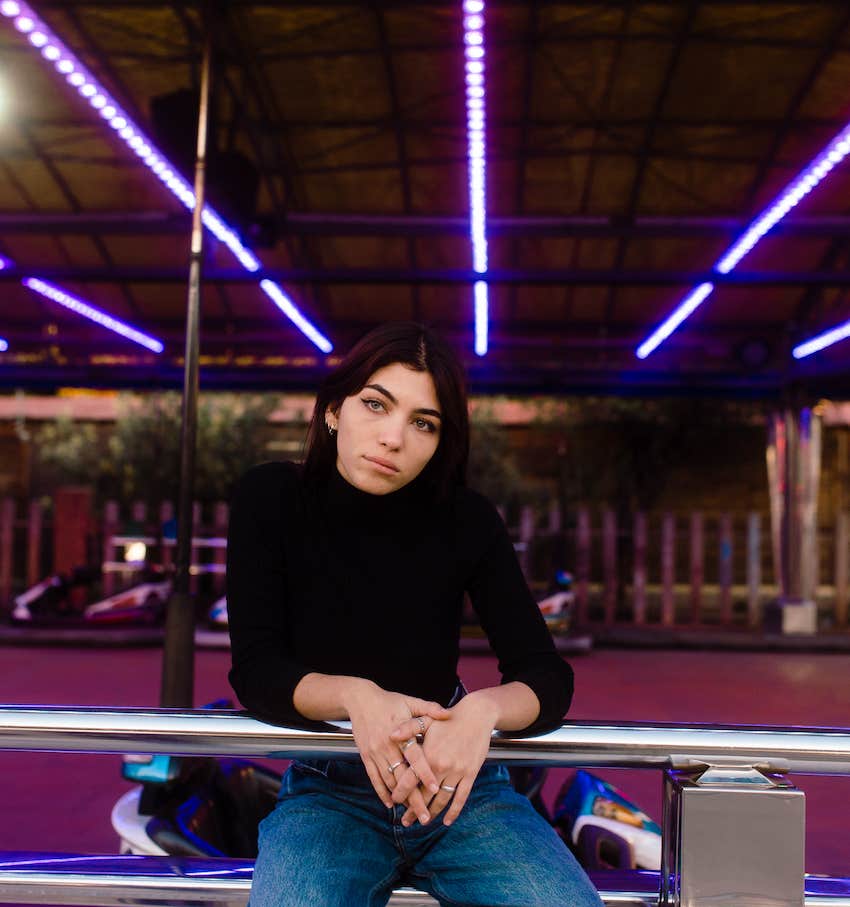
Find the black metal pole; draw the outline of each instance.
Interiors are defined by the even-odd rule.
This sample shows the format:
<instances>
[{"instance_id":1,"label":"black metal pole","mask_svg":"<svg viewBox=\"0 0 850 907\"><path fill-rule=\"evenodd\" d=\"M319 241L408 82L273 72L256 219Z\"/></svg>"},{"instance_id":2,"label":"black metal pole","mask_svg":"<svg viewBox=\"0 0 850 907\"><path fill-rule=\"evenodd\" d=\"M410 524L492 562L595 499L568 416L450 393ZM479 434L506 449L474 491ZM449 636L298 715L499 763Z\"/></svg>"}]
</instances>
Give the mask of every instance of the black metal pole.
<instances>
[{"instance_id":1,"label":"black metal pole","mask_svg":"<svg viewBox=\"0 0 850 907\"><path fill-rule=\"evenodd\" d=\"M194 682L194 606L189 589L193 523L194 477L199 376L199 338L200 292L203 243L202 211L204 202L208 115L211 74L212 41L210 31L206 27L201 80L194 186L195 204L192 220L189 281L187 307L181 437L181 449L177 527L176 571L173 590L168 603L162 669L160 705L164 707L184 708L193 706Z\"/></svg>"}]
</instances>

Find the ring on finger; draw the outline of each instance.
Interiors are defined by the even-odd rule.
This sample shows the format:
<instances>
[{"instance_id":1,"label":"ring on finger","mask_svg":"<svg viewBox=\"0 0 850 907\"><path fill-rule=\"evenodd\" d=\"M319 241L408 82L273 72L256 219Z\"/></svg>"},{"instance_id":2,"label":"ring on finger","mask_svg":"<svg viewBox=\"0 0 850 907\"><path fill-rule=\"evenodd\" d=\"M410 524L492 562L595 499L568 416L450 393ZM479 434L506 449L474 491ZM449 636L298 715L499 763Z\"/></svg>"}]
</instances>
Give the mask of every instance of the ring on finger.
<instances>
[{"instance_id":1,"label":"ring on finger","mask_svg":"<svg viewBox=\"0 0 850 907\"><path fill-rule=\"evenodd\" d=\"M388 764L388 771L393 775L395 771L403 762L403 760L400 760L392 764Z\"/></svg>"},{"instance_id":2,"label":"ring on finger","mask_svg":"<svg viewBox=\"0 0 850 907\"><path fill-rule=\"evenodd\" d=\"M421 716L417 716L416 719L419 723L420 727L420 733L415 735L416 742L421 745L424 743L424 739L426 731L426 727L423 719Z\"/></svg>"},{"instance_id":3,"label":"ring on finger","mask_svg":"<svg viewBox=\"0 0 850 907\"><path fill-rule=\"evenodd\" d=\"M456 791L456 787L451 786L447 785L440 785L440 789L448 792L452 792L452 793Z\"/></svg>"},{"instance_id":4,"label":"ring on finger","mask_svg":"<svg viewBox=\"0 0 850 907\"><path fill-rule=\"evenodd\" d=\"M400 746L401 751L404 752L408 748L413 745L417 743L416 737L411 737Z\"/></svg>"}]
</instances>

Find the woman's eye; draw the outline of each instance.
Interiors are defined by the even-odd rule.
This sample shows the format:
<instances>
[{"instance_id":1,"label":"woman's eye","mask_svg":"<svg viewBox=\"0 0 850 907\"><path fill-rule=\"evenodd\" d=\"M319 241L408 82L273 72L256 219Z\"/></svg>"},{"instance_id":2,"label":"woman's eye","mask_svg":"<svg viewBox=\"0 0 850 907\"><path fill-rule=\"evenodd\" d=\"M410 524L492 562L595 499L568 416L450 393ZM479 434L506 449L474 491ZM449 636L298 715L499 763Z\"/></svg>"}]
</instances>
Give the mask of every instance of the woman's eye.
<instances>
[{"instance_id":1,"label":"woman's eye","mask_svg":"<svg viewBox=\"0 0 850 907\"><path fill-rule=\"evenodd\" d=\"M382 403L378 400L370 398L371 399L364 399L362 401L367 408L368 409L374 412L379 412L384 408Z\"/></svg>"},{"instance_id":2,"label":"woman's eye","mask_svg":"<svg viewBox=\"0 0 850 907\"><path fill-rule=\"evenodd\" d=\"M421 430L431 432L435 431L435 427L434 424L424 419L417 419L414 424Z\"/></svg>"}]
</instances>

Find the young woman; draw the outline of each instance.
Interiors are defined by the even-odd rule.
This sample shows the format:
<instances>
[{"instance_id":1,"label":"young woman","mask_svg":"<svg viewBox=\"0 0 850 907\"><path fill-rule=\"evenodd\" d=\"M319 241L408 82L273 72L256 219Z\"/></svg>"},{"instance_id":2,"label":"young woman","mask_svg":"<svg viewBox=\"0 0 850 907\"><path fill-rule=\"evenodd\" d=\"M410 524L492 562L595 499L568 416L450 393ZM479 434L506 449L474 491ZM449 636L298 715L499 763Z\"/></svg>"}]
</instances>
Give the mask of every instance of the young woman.
<instances>
[{"instance_id":1,"label":"young woman","mask_svg":"<svg viewBox=\"0 0 850 907\"><path fill-rule=\"evenodd\" d=\"M283 725L349 719L361 761L296 760L285 774L277 806L261 824L250 907L375 907L386 904L394 887L406 884L428 892L442 904L493 907L599 907L597 893L557 834L510 784L506 767L484 763L494 729L531 735L558 727L572 696L572 670L561 659L525 583L507 533L494 506L464 486L470 435L463 370L447 344L429 330L413 323L389 323L370 332L351 351L319 390L307 439L305 464L266 463L246 473L233 499L228 546L227 591L233 662L230 680L243 705L260 718ZM462 600L467 592L499 660L502 685L467 693L457 676Z\"/></svg>"}]
</instances>

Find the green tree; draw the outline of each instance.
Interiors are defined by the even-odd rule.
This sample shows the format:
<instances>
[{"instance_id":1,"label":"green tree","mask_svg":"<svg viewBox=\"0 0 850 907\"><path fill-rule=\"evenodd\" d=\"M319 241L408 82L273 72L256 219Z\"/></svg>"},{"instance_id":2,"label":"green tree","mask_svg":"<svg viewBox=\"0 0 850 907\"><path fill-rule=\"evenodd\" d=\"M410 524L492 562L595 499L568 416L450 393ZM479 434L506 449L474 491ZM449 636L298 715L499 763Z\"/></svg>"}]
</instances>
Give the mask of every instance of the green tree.
<instances>
[{"instance_id":1,"label":"green tree","mask_svg":"<svg viewBox=\"0 0 850 907\"><path fill-rule=\"evenodd\" d=\"M95 426L76 422L66 417L44 426L38 434L36 447L40 492L47 493L58 484L88 484L94 486L97 499L144 500L153 505L163 500L176 500L179 477L181 399L179 393L169 392L144 396L124 395L119 399L119 414L108 438L99 438ZM198 409L195 473L195 499L203 501L226 499L234 482L245 469L262 459L271 431L268 420L278 401L273 395L214 394L201 396Z\"/></svg>"},{"instance_id":2,"label":"green tree","mask_svg":"<svg viewBox=\"0 0 850 907\"><path fill-rule=\"evenodd\" d=\"M42 492L59 485L93 484L101 468L99 444L95 426L88 423L80 424L66 415L42 426L35 435L34 449L38 474L38 491Z\"/></svg>"}]
</instances>

